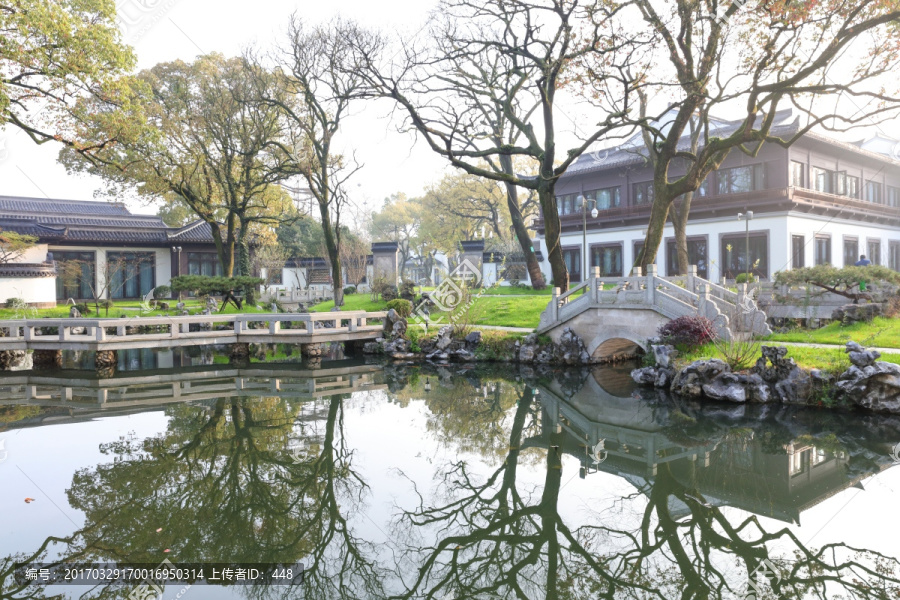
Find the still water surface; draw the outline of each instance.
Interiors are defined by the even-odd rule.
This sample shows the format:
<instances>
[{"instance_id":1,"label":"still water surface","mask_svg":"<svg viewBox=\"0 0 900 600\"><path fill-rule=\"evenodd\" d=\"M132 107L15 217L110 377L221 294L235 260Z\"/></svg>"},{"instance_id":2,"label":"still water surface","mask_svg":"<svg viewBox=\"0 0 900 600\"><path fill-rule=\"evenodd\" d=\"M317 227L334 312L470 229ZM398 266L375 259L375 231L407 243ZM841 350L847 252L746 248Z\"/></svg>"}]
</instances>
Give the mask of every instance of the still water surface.
<instances>
[{"instance_id":1,"label":"still water surface","mask_svg":"<svg viewBox=\"0 0 900 600\"><path fill-rule=\"evenodd\" d=\"M327 361L315 369L296 364L256 363L240 368L224 364L118 372L113 379L98 379L87 371L5 373L0 384L0 598L130 598L131 587L21 587L11 573L14 563L66 560L180 564L209 562L304 563L305 582L295 587L164 586L163 598L208 598L566 598L898 598L899 591L897 505L900 472L892 455L900 437L900 419L780 407L691 405L632 388L625 369L568 370L538 374L530 370L393 368L348 361Z\"/></svg>"}]
</instances>

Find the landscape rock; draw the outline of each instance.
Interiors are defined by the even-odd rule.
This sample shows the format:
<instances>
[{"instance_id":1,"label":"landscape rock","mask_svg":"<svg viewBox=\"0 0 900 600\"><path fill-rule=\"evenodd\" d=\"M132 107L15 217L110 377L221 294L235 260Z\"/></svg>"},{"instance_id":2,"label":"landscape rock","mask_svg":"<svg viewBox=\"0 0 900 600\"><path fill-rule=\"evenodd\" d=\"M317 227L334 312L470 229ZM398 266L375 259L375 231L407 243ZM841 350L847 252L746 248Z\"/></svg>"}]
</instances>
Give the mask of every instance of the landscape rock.
<instances>
[{"instance_id":1,"label":"landscape rock","mask_svg":"<svg viewBox=\"0 0 900 600\"><path fill-rule=\"evenodd\" d=\"M650 346L655 362L655 366L647 367L636 369L631 372L632 379L637 383L643 385L651 385L658 388L668 388L675 376L675 370L671 365L671 361L675 353L674 347L670 345L655 344Z\"/></svg>"},{"instance_id":2,"label":"landscape rock","mask_svg":"<svg viewBox=\"0 0 900 600\"><path fill-rule=\"evenodd\" d=\"M881 356L880 352L873 350L871 351L867 350L857 343L852 341L848 341L845 347L845 352L847 353L852 364L858 367L863 368L874 365L877 360Z\"/></svg>"},{"instance_id":3,"label":"landscape rock","mask_svg":"<svg viewBox=\"0 0 900 600\"><path fill-rule=\"evenodd\" d=\"M449 326L443 326L438 332L436 340L436 348L441 351L445 350L450 345L452 341L451 336L451 332L452 328Z\"/></svg>"},{"instance_id":4,"label":"landscape rock","mask_svg":"<svg viewBox=\"0 0 900 600\"><path fill-rule=\"evenodd\" d=\"M581 365L590 363L590 357L584 344L580 337L570 328L566 327L560 337L556 345L558 349L558 354L562 363L568 365Z\"/></svg>"},{"instance_id":5,"label":"landscape rock","mask_svg":"<svg viewBox=\"0 0 900 600\"><path fill-rule=\"evenodd\" d=\"M870 303L866 304L847 304L835 309L832 314L832 319L840 321L844 324L849 324L857 322L871 322L875 317L883 315L883 305L876 303Z\"/></svg>"},{"instance_id":6,"label":"landscape rock","mask_svg":"<svg viewBox=\"0 0 900 600\"><path fill-rule=\"evenodd\" d=\"M834 385L836 399L843 400L872 411L900 414L900 365L886 362L875 362L880 355L877 351L869 351L854 342L848 342L845 348L853 365L842 374Z\"/></svg>"},{"instance_id":7,"label":"landscape rock","mask_svg":"<svg viewBox=\"0 0 900 600\"><path fill-rule=\"evenodd\" d=\"M672 392L678 395L694 399L699 399L703 397L703 386L711 383L720 374L730 372L730 367L721 359L696 360L683 369L674 377L671 388Z\"/></svg>"},{"instance_id":8,"label":"landscape rock","mask_svg":"<svg viewBox=\"0 0 900 600\"><path fill-rule=\"evenodd\" d=\"M472 331L465 337L465 341L467 345L471 348L478 346L481 342L482 338L482 331Z\"/></svg>"},{"instance_id":9,"label":"landscape rock","mask_svg":"<svg viewBox=\"0 0 900 600\"><path fill-rule=\"evenodd\" d=\"M81 318L82 315L80 311L74 306L73 305L70 309L69 317L72 318Z\"/></svg>"}]
</instances>

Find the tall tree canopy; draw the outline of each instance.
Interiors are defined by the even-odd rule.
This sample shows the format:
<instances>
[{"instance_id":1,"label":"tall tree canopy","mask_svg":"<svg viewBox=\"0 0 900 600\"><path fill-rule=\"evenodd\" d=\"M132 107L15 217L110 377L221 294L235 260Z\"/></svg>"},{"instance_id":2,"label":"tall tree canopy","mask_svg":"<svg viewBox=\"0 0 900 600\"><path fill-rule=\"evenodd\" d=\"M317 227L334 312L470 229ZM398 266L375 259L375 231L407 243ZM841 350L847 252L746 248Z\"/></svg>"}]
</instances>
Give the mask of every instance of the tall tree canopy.
<instances>
[{"instance_id":1,"label":"tall tree canopy","mask_svg":"<svg viewBox=\"0 0 900 600\"><path fill-rule=\"evenodd\" d=\"M226 277L235 273L236 249L240 249L240 273L250 269L247 248L252 225L279 223L291 198L276 184L283 179L279 157L272 150L272 143L284 134L278 112L267 105L254 102L256 86L260 79L269 80L271 75L257 70L240 59L211 54L190 63L179 61L160 64L128 80L129 102L113 110L98 102L84 102L85 121L79 129L79 138L86 141L112 139L117 142L77 153L65 148L60 158L71 172L89 172L105 178L109 193L120 196L134 190L145 198L179 199L210 226Z\"/></svg>"},{"instance_id":2,"label":"tall tree canopy","mask_svg":"<svg viewBox=\"0 0 900 600\"><path fill-rule=\"evenodd\" d=\"M74 134L75 100L87 96L106 102L118 94L118 78L134 67L135 57L131 49L122 44L115 19L116 7L112 0L16 0L0 3L0 129L8 124L21 129L38 143L56 139L77 147L82 147Z\"/></svg>"}]
</instances>

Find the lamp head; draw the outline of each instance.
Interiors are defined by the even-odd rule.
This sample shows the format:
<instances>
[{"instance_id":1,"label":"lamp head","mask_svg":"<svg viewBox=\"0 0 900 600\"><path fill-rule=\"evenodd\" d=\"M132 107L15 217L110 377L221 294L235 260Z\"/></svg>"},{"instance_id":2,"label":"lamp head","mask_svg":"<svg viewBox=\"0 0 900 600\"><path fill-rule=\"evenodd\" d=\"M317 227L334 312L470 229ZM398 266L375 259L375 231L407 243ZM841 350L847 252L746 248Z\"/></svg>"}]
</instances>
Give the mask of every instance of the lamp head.
<instances>
[{"instance_id":1,"label":"lamp head","mask_svg":"<svg viewBox=\"0 0 900 600\"><path fill-rule=\"evenodd\" d=\"M599 214L599 211L596 209L598 208L593 208L591 212L592 219L593 218L597 218Z\"/></svg>"}]
</instances>

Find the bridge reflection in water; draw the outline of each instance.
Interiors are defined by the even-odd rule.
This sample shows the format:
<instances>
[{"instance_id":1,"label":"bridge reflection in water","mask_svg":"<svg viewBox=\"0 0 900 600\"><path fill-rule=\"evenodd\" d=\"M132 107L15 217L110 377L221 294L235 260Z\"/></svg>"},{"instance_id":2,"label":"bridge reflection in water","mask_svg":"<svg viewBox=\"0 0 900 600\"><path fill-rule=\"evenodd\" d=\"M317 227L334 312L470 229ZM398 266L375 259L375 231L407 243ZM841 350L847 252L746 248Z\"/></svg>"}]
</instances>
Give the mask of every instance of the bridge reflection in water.
<instances>
[{"instance_id":1,"label":"bridge reflection in water","mask_svg":"<svg viewBox=\"0 0 900 600\"><path fill-rule=\"evenodd\" d=\"M801 513L846 488L860 485L861 480L893 464L887 451L881 453L882 460L867 471L849 474L849 453L826 441L818 445L804 432L792 437L783 430L784 439L774 443L764 435L766 423L755 419L770 411L760 406L740 407L741 419L728 423L731 431L711 437L690 438L678 419L691 419L670 405L649 403L634 398L623 379L627 376L624 370L596 369L578 391L567 390L558 382L536 386L540 398L543 426L540 434L527 440L524 447L548 448L552 443L553 433L562 433L559 450L578 459L582 478L601 471L624 477L639 490L648 493L662 465L686 488L701 492L708 505L731 506L788 522L799 523ZM678 516L690 513L683 504L674 514ZM783 420L796 410L783 409ZM599 442L602 452L595 451Z\"/></svg>"}]
</instances>

